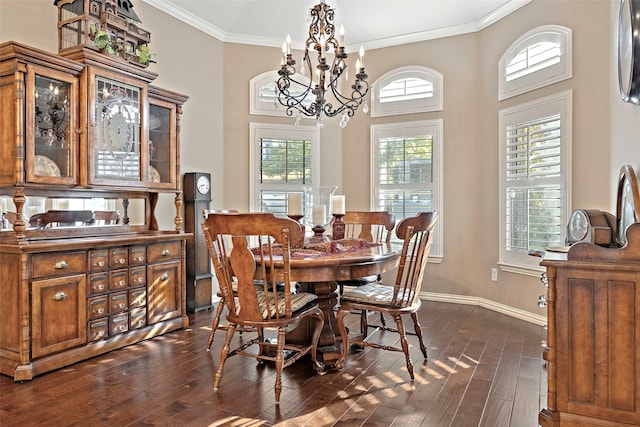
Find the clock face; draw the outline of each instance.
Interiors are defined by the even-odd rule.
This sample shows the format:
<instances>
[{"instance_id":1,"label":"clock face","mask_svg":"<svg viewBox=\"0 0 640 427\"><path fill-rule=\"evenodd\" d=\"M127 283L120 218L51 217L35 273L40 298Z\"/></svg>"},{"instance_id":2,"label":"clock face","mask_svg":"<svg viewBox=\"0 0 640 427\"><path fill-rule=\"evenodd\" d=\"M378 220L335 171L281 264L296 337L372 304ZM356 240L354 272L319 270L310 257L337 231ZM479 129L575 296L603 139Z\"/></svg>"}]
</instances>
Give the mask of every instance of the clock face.
<instances>
[{"instance_id":1,"label":"clock face","mask_svg":"<svg viewBox=\"0 0 640 427\"><path fill-rule=\"evenodd\" d=\"M210 188L210 184L209 179L205 176L200 176L197 181L196 185L198 192L202 194L206 194L208 193Z\"/></svg>"},{"instance_id":2,"label":"clock face","mask_svg":"<svg viewBox=\"0 0 640 427\"><path fill-rule=\"evenodd\" d=\"M582 210L577 210L572 213L569 223L569 234L572 241L578 241L582 240L586 237L588 230L589 224L589 220L587 214Z\"/></svg>"}]
</instances>

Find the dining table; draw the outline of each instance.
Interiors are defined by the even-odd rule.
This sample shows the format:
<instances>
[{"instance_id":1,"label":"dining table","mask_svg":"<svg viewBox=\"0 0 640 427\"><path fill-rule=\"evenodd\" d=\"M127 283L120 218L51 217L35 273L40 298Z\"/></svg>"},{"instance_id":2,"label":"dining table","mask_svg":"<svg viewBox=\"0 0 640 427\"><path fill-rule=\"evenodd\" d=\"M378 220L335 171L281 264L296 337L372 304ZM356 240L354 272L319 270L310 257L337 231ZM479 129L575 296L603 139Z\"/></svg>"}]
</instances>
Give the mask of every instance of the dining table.
<instances>
[{"instance_id":1,"label":"dining table","mask_svg":"<svg viewBox=\"0 0 640 427\"><path fill-rule=\"evenodd\" d=\"M291 250L290 265L290 280L297 283L297 290L301 292L308 292L317 295L317 301L324 314L324 324L318 344L317 358L328 368L334 366L341 353L341 339L335 315L335 309L338 302L337 281L350 280L370 276L376 276L398 267L402 245L390 243L374 244L365 244L357 248L340 245L340 240L326 243L332 249L319 254L311 248L319 245L306 246L303 250L294 248ZM287 342L298 343L309 342L311 335L311 327L308 322L303 322L287 333Z\"/></svg>"}]
</instances>

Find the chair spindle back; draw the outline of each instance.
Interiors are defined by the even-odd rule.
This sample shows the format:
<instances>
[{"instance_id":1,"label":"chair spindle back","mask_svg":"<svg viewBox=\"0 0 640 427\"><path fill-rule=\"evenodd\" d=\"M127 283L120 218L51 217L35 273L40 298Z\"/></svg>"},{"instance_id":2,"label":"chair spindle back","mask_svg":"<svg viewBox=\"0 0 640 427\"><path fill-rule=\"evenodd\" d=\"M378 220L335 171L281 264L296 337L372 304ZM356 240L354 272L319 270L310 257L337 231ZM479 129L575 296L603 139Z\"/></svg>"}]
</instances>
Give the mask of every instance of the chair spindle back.
<instances>
[{"instance_id":1,"label":"chair spindle back","mask_svg":"<svg viewBox=\"0 0 640 427\"><path fill-rule=\"evenodd\" d=\"M438 211L420 213L415 217L405 218L399 222L396 231L396 236L404 241L397 274L394 286L394 295L391 305L398 308L411 306L418 298L432 241L431 234L439 215Z\"/></svg>"}]
</instances>

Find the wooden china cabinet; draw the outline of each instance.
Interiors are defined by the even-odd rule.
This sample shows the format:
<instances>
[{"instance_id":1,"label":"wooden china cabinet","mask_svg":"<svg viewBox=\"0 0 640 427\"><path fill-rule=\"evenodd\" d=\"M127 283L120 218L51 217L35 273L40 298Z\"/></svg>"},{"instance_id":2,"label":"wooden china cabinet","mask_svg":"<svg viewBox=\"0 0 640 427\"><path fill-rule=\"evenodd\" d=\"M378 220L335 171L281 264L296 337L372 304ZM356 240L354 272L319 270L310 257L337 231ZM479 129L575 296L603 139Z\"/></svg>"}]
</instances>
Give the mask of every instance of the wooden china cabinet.
<instances>
[{"instance_id":1,"label":"wooden china cabinet","mask_svg":"<svg viewBox=\"0 0 640 427\"><path fill-rule=\"evenodd\" d=\"M571 246L567 253L546 251L542 265L547 268L543 280L547 287L546 301L548 313L547 347L546 354L548 379L547 407L539 413L539 422L543 427L616 426L640 426L640 197L635 175L631 166L624 166L620 173L616 216L610 226L603 224L595 225L585 216L585 222L571 228L586 239ZM596 244L587 241L597 235L590 228L607 227L610 231L610 244Z\"/></svg>"},{"instance_id":2,"label":"wooden china cabinet","mask_svg":"<svg viewBox=\"0 0 640 427\"><path fill-rule=\"evenodd\" d=\"M180 116L186 96L150 85L157 76L144 68L84 47L54 54L15 42L0 43L0 200L2 211L0 232L0 372L17 380L29 380L37 375L180 328L187 326L185 295L185 246L191 235L182 230L179 149ZM175 205L174 230L160 230L154 211L166 192Z\"/></svg>"}]
</instances>

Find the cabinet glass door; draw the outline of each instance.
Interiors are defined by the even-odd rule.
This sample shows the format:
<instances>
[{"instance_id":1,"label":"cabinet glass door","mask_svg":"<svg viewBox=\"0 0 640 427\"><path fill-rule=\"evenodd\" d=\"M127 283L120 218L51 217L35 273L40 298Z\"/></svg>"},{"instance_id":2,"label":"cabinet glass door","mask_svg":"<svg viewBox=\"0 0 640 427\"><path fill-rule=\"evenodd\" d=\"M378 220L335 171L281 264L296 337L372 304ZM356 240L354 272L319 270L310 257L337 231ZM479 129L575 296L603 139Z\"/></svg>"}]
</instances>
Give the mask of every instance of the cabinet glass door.
<instances>
[{"instance_id":1,"label":"cabinet glass door","mask_svg":"<svg viewBox=\"0 0 640 427\"><path fill-rule=\"evenodd\" d=\"M93 81L93 100L90 110L93 132L89 145L92 146L89 155L90 182L96 184L112 184L130 186L140 186L143 180L142 169L142 156L141 143L141 113L143 94L143 88L138 86L121 82L111 78L95 75Z\"/></svg>"},{"instance_id":2,"label":"cabinet glass door","mask_svg":"<svg viewBox=\"0 0 640 427\"><path fill-rule=\"evenodd\" d=\"M77 134L76 130L77 80L72 76L52 70L34 66L28 66L27 93L33 94L27 98L27 137L26 164L27 182L71 184L76 184L76 148Z\"/></svg>"},{"instance_id":3,"label":"cabinet glass door","mask_svg":"<svg viewBox=\"0 0 640 427\"><path fill-rule=\"evenodd\" d=\"M160 188L175 188L175 124L176 108L174 104L159 100L149 97L149 115L148 120L149 136L148 140L149 156L149 175L148 179L149 187Z\"/></svg>"}]
</instances>

